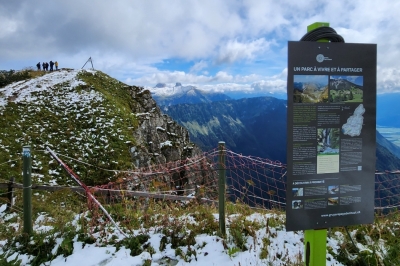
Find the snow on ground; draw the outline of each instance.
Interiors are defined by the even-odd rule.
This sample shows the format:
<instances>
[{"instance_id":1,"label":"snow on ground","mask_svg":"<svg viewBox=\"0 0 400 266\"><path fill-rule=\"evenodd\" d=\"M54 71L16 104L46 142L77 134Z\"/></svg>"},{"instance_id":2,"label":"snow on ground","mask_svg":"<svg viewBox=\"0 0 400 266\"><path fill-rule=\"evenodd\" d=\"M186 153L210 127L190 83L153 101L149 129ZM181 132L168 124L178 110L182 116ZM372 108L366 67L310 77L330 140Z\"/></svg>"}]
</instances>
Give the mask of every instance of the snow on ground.
<instances>
[{"instance_id":1,"label":"snow on ground","mask_svg":"<svg viewBox=\"0 0 400 266\"><path fill-rule=\"evenodd\" d=\"M229 226L227 232L228 237L224 240L218 236L202 234L195 237L196 244L188 246L180 246L181 255L177 255L177 249L173 249L169 242L163 251L159 249L161 240L164 235L156 232L156 228L145 231L150 237L147 243L154 248L154 254L145 251L136 256L131 256L129 248L121 247L118 251L115 246L105 245L100 243L86 244L77 240L79 236L75 236L73 244L73 252L70 256L64 257L60 255L45 264L53 266L66 265L96 265L119 266L143 265L147 260L152 266L163 265L219 265L285 265L297 262L304 256L303 232L286 232L283 225L275 227L262 228L256 231L256 238L248 236L246 246L251 247L246 251L239 251L229 239ZM51 230L44 224L53 220L44 213L41 213L34 223L34 230ZM247 217L247 220L261 222L273 217L277 219L282 219L283 215L271 214L262 214L256 213ZM16 258L22 261L22 265L29 265L31 255L15 253L8 257L9 262ZM268 254L266 259L259 259L263 247L265 238L269 238ZM339 248L339 240L328 238L328 245L336 252ZM122 240L124 236L116 230L110 227L109 240L112 236ZM11 214L5 214L5 205L1 205L0 210L0 221L4 222ZM342 265L328 253L327 265ZM63 239L58 237L56 247L52 250L55 255L57 250ZM77 222L82 216L77 214L75 220L71 224L79 227ZM2 249L5 243L3 240L0 244L0 255L8 251ZM230 220L235 219L235 215L228 217L228 225ZM101 239L100 235L94 234L94 238ZM142 233L145 229L134 232L136 234ZM338 239L344 236L338 234ZM188 252L195 250L195 254ZM187 220L187 216L182 218Z\"/></svg>"},{"instance_id":2,"label":"snow on ground","mask_svg":"<svg viewBox=\"0 0 400 266\"><path fill-rule=\"evenodd\" d=\"M17 103L20 102L32 102L38 99L34 96L34 92L48 91L52 89L51 87L57 84L68 82L72 88L85 83L76 79L76 75L82 70L62 70L58 71L52 72L34 79L30 79L10 84L5 87L0 89L0 93L2 96L0 99L0 106L4 106L7 105L8 99L13 98L13 101Z\"/></svg>"}]
</instances>

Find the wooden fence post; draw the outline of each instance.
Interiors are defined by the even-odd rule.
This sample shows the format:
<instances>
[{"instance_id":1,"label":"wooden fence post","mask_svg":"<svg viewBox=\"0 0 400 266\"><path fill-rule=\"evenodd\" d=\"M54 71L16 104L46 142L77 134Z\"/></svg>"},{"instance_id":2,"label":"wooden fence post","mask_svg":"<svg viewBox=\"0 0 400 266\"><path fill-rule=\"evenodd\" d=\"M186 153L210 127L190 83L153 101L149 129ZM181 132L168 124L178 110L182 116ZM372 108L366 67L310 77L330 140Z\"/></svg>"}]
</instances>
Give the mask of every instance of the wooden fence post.
<instances>
[{"instance_id":1,"label":"wooden fence post","mask_svg":"<svg viewBox=\"0 0 400 266\"><path fill-rule=\"evenodd\" d=\"M219 199L218 203L219 213L219 229L220 233L224 236L226 235L225 218L225 207L226 187L225 189L226 183L226 169L225 160L226 160L225 156L226 152L225 147L225 142L221 141L218 143L219 153L219 176L218 180L219 188Z\"/></svg>"},{"instance_id":2,"label":"wooden fence post","mask_svg":"<svg viewBox=\"0 0 400 266\"><path fill-rule=\"evenodd\" d=\"M31 172L32 166L31 153L30 146L24 146L23 149L23 205L23 214L24 220L23 225L24 225L23 229L24 233L31 235L33 231L32 226L32 203L31 205L32 189Z\"/></svg>"},{"instance_id":3,"label":"wooden fence post","mask_svg":"<svg viewBox=\"0 0 400 266\"><path fill-rule=\"evenodd\" d=\"M15 179L13 176L11 179L10 177L10 181L8 185L8 192L7 197L8 199L6 211L10 211L14 204L14 187L13 187Z\"/></svg>"}]
</instances>

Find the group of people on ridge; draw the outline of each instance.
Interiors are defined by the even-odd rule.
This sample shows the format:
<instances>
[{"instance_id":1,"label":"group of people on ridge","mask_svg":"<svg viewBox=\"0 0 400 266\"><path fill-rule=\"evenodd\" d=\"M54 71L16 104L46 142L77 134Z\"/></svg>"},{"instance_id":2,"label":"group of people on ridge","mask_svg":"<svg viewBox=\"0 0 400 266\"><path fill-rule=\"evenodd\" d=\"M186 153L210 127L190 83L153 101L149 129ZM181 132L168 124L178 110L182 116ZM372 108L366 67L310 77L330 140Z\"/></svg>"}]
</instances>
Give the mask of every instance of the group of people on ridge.
<instances>
[{"instance_id":1,"label":"group of people on ridge","mask_svg":"<svg viewBox=\"0 0 400 266\"><path fill-rule=\"evenodd\" d=\"M40 63L39 61L36 66L37 66L37 70L40 71L42 66L43 70L44 71L53 71L53 66L55 66L55 70L58 70L58 63L56 60L55 62L51 61L49 63L45 62L42 63L42 65ZM49 70L49 66L50 66L50 70Z\"/></svg>"}]
</instances>

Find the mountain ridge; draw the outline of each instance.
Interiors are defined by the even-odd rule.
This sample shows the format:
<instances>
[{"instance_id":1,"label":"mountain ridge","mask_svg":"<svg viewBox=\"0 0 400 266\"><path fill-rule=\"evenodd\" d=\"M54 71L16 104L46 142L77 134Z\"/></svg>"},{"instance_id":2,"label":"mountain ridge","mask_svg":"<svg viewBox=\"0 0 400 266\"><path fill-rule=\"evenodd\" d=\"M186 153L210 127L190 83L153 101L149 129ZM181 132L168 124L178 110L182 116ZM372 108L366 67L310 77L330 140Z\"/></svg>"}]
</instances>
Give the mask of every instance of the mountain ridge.
<instances>
[{"instance_id":1,"label":"mountain ridge","mask_svg":"<svg viewBox=\"0 0 400 266\"><path fill-rule=\"evenodd\" d=\"M173 94L162 94L152 93L152 96L159 106L167 106L185 103L189 103L193 104L200 103L204 103L202 102L208 103L212 102L230 100L231 98L223 93L215 92L208 92L192 87L191 85L189 89L188 86L184 88L186 89L181 89ZM178 86L181 87L183 86Z\"/></svg>"},{"instance_id":2,"label":"mountain ridge","mask_svg":"<svg viewBox=\"0 0 400 266\"><path fill-rule=\"evenodd\" d=\"M48 146L58 153L87 163L90 168L70 159L65 160L88 185L103 184L124 176L119 171L115 173L103 169L126 170L174 161L201 153L200 149L190 141L188 132L160 110L149 91L139 87L124 84L99 71L91 70L62 70L42 74L35 78L21 80L0 88L0 112L4 118L1 122L0 144L0 171L2 178L7 180L14 176L17 181L21 178L19 171L22 166L19 160L23 144L31 145L33 152L33 182L40 183L69 184L67 176L59 166L43 151ZM6 160L15 160L16 164L8 164ZM34 71L35 75L41 74Z\"/></svg>"},{"instance_id":3,"label":"mountain ridge","mask_svg":"<svg viewBox=\"0 0 400 266\"><path fill-rule=\"evenodd\" d=\"M286 145L286 101L267 96L262 97L248 98L213 103L191 104L179 104L174 106L162 107L162 110L188 129L194 142L204 149L210 149L216 146L217 141L225 141L228 148L233 149L239 153L277 160L286 164ZM385 163L382 159L381 155L390 153L391 155L384 158L391 158L391 162L395 158L400 158L399 148L377 132L377 146L379 146L378 160L377 165L381 168ZM285 108L278 109L282 112L273 109L271 113L267 113L267 105L264 104L262 99L267 99L279 102L285 106ZM272 154L262 150L279 149L281 150ZM275 145L258 141L264 137ZM250 119L244 122L242 120L245 116L239 114L246 114ZM388 163L391 165L398 165L395 163ZM239 136L242 131L243 137ZM247 146L244 148L240 145Z\"/></svg>"},{"instance_id":4,"label":"mountain ridge","mask_svg":"<svg viewBox=\"0 0 400 266\"><path fill-rule=\"evenodd\" d=\"M262 97L247 98L208 103L190 104L182 104L165 107L162 110L176 120L180 124L188 129L191 135L191 140L204 149L211 149L217 145L218 141L225 141L228 148L240 153L286 162L286 157L276 145L278 143L284 145L285 155L286 153L286 101L266 96ZM275 141L277 137L280 141ZM264 150L259 148L264 146Z\"/></svg>"}]
</instances>

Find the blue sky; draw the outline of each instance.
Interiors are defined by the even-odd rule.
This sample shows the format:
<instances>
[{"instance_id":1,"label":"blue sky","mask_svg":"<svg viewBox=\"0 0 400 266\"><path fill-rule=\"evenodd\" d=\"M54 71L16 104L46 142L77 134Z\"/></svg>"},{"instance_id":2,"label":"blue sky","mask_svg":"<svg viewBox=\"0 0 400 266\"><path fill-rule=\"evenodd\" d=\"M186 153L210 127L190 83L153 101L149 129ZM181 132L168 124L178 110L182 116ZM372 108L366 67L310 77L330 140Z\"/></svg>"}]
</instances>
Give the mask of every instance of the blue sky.
<instances>
[{"instance_id":1,"label":"blue sky","mask_svg":"<svg viewBox=\"0 0 400 266\"><path fill-rule=\"evenodd\" d=\"M169 1L149 0L145 1L125 0L108 1L104 0L92 1L70 0L66 1L22 0L18 1L1 1L0 6L0 69L21 69L35 66L37 62L57 60L61 67L81 68L89 57L93 58L94 67L126 83L139 86L152 87L159 83L194 85L201 89L228 93L269 94L286 94L287 64L287 41L298 41L306 32L307 25L320 21L327 22L349 43L376 43L378 48L377 84L379 93L400 92L400 71L399 67L400 49L400 35L396 34L400 23L400 1L382 0L321 1L225 0L213 0L193 1L183 0Z\"/></svg>"}]
</instances>

